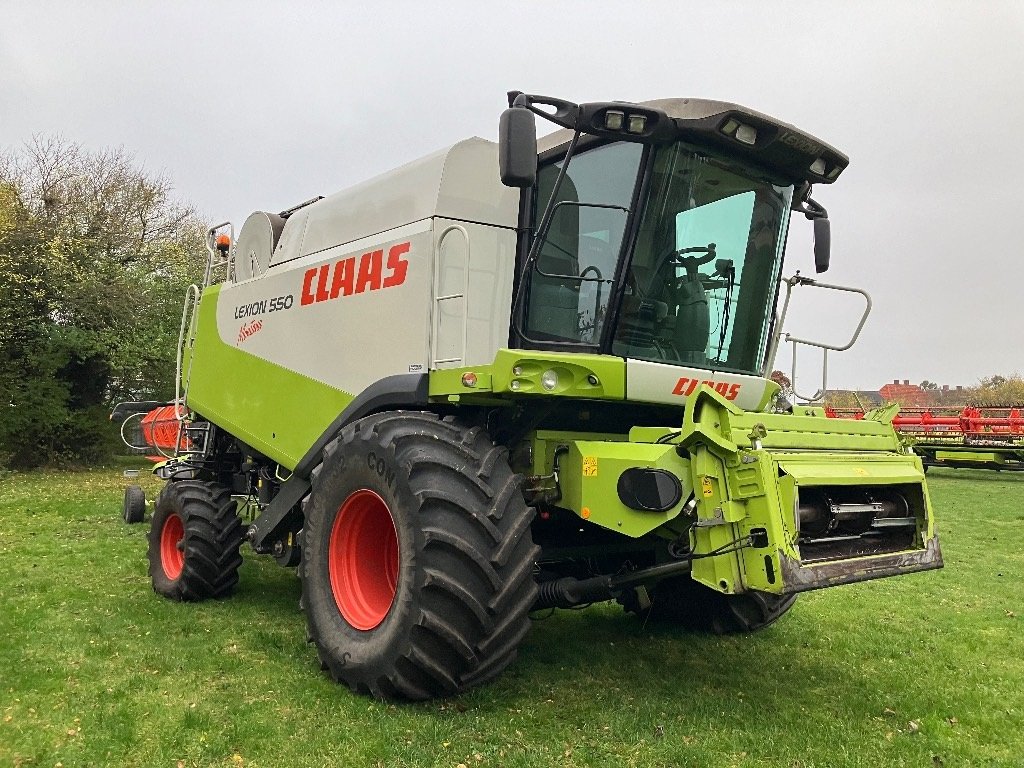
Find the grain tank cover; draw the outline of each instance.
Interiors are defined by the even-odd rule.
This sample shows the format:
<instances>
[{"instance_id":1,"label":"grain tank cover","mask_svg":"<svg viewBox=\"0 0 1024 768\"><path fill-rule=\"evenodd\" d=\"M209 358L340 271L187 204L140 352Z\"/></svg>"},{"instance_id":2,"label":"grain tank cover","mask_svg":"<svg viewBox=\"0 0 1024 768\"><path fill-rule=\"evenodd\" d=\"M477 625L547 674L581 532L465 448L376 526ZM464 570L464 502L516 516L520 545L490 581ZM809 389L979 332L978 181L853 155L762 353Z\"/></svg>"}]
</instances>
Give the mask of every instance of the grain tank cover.
<instances>
[{"instance_id":1,"label":"grain tank cover","mask_svg":"<svg viewBox=\"0 0 1024 768\"><path fill-rule=\"evenodd\" d=\"M502 186L498 173L497 144L474 136L343 191L328 196L295 212L288 219L272 261L277 264L433 217L442 217L508 228L515 228L518 214L518 191Z\"/></svg>"},{"instance_id":2,"label":"grain tank cover","mask_svg":"<svg viewBox=\"0 0 1024 768\"><path fill-rule=\"evenodd\" d=\"M271 256L285 225L285 219L277 214L258 211L250 215L243 224L235 244L234 253L234 282L241 282L260 275L269 267Z\"/></svg>"}]
</instances>

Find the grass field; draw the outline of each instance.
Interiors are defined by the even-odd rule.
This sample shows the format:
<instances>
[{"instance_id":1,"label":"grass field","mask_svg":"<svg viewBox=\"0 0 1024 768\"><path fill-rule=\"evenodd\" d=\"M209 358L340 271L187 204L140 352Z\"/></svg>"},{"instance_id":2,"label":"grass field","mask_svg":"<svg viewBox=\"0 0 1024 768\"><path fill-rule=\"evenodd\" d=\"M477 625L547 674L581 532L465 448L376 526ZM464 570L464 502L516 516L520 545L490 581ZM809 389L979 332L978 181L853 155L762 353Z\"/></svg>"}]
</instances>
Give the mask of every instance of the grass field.
<instances>
[{"instance_id":1,"label":"grass field","mask_svg":"<svg viewBox=\"0 0 1024 768\"><path fill-rule=\"evenodd\" d=\"M1024 477L976 471L937 470L928 477L939 519L946 570L806 594L781 622L754 636L721 638L682 634L641 626L610 605L560 613L536 622L515 664L498 682L452 701L393 706L353 695L325 679L306 640L295 574L247 554L237 595L229 601L182 605L157 598L150 589L145 558L147 525L127 526L121 520L122 467L78 473L30 473L0 479L0 766L460 766L725 766L801 768L844 766L1024 766ZM142 475L149 499L155 496L157 481Z\"/></svg>"}]
</instances>

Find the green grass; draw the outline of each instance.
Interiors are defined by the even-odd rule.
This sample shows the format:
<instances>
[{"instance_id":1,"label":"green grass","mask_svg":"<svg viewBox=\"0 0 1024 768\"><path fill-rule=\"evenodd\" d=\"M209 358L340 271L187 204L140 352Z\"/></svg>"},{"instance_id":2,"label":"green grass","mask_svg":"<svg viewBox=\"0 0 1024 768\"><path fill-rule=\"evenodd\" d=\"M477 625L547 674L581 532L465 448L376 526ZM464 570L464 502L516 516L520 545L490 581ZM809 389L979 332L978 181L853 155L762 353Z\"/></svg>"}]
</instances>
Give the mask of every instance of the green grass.
<instances>
[{"instance_id":1,"label":"green grass","mask_svg":"<svg viewBox=\"0 0 1024 768\"><path fill-rule=\"evenodd\" d=\"M512 668L496 683L451 701L395 706L359 697L325 679L307 643L294 572L247 554L237 595L229 601L181 606L158 598L150 590L145 558L147 525L127 526L119 518L124 481L119 467L86 472L14 474L0 480L0 765L281 766L724 766L803 768L843 766L1007 766L1024 764L1024 553L1024 476L949 470L934 471L928 478L940 525L946 570L810 593L779 623L754 636L717 638L644 628L609 605L558 613L535 624ZM143 474L149 499L159 484Z\"/></svg>"}]
</instances>

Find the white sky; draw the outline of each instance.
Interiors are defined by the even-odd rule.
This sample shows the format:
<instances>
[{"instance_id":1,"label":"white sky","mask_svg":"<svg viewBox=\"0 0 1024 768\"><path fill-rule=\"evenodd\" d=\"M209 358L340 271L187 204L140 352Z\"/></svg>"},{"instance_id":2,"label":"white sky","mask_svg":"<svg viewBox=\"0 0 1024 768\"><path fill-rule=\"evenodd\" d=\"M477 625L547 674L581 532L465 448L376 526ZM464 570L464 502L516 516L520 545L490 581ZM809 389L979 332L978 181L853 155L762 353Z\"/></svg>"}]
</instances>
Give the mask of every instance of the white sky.
<instances>
[{"instance_id":1,"label":"white sky","mask_svg":"<svg viewBox=\"0 0 1024 768\"><path fill-rule=\"evenodd\" d=\"M0 16L0 149L14 149L34 134L57 134L93 149L124 145L147 168L168 173L181 196L211 219L241 222L254 209L277 211L319 194L328 194L472 134L494 140L507 89L584 101L694 96L740 102L795 124L848 153L852 163L834 187L819 186L815 197L829 209L833 230L832 282L857 285L871 292L876 307L857 346L830 359L830 385L874 389L895 378L970 385L986 374L1024 372L1024 193L1024 0L957 2L601 2L272 3L268 2L2 2ZM854 305L805 294L791 331L838 342L856 323ZM809 221L794 216L785 271L813 274ZM817 384L816 355L801 353L800 380L809 391Z\"/></svg>"}]
</instances>

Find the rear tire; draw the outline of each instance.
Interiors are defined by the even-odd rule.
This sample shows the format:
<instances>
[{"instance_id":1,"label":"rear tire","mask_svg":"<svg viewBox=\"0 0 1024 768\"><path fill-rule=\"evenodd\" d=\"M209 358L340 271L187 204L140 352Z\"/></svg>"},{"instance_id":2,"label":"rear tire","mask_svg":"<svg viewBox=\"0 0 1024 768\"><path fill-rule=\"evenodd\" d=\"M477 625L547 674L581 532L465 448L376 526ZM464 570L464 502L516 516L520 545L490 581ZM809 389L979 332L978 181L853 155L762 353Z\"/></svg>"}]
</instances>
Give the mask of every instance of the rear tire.
<instances>
[{"instance_id":1,"label":"rear tire","mask_svg":"<svg viewBox=\"0 0 1024 768\"><path fill-rule=\"evenodd\" d=\"M129 485L125 490L122 515L125 522L131 524L140 523L144 521L146 503L145 494L141 486L137 485Z\"/></svg>"},{"instance_id":2,"label":"rear tire","mask_svg":"<svg viewBox=\"0 0 1024 768\"><path fill-rule=\"evenodd\" d=\"M322 464L311 474L312 490L305 507L300 574L310 642L315 645L322 666L335 680L377 698L418 700L452 695L497 676L513 660L529 626L528 614L538 591L532 574L537 551L529 531L533 512L523 501L519 480L508 465L506 450L493 445L485 431L427 413L397 412L371 415L349 426L325 449Z\"/></svg>"},{"instance_id":3,"label":"rear tire","mask_svg":"<svg viewBox=\"0 0 1024 768\"><path fill-rule=\"evenodd\" d=\"M697 582L687 575L665 579L649 589L650 605L642 608L638 597L633 591L618 598L627 612L635 614L646 622L676 625L691 631L719 634L747 633L760 630L775 622L792 607L796 600L797 595L777 595L754 591L733 595L722 594Z\"/></svg>"},{"instance_id":4,"label":"rear tire","mask_svg":"<svg viewBox=\"0 0 1024 768\"><path fill-rule=\"evenodd\" d=\"M151 523L148 554L150 574L154 591L172 600L192 601L228 597L238 584L238 570L242 562L239 550L243 537L243 526L236 512L236 503L226 488L212 483L190 480L168 482L157 499Z\"/></svg>"}]
</instances>

